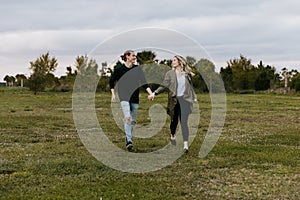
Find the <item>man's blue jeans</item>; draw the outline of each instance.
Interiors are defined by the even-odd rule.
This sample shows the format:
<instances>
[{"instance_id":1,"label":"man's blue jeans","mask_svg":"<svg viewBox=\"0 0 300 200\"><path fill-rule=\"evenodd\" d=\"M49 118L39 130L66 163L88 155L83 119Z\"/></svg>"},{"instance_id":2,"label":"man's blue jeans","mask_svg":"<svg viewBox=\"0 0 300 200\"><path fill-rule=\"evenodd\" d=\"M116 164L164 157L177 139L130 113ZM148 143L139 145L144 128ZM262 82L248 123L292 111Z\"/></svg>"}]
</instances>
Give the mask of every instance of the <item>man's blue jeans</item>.
<instances>
[{"instance_id":1,"label":"man's blue jeans","mask_svg":"<svg viewBox=\"0 0 300 200\"><path fill-rule=\"evenodd\" d=\"M124 126L126 137L127 142L132 142L132 133L134 126L135 128L136 120L136 116L138 108L138 104L134 103L131 103L127 101L121 101L121 106L124 116ZM126 121L126 117L127 118L130 117L130 122Z\"/></svg>"}]
</instances>

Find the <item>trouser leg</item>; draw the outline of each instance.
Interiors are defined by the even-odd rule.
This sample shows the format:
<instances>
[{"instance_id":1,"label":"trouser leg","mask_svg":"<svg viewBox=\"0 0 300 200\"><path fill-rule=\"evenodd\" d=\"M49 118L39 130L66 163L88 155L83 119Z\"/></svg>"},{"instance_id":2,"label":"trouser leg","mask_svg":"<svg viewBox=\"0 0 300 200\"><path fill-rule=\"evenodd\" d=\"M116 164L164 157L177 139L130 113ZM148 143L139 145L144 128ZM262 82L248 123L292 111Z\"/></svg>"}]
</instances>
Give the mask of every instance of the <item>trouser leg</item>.
<instances>
[{"instance_id":1,"label":"trouser leg","mask_svg":"<svg viewBox=\"0 0 300 200\"><path fill-rule=\"evenodd\" d=\"M180 113L179 117L182 131L183 141L188 141L189 134L188 123L189 111L188 113L189 109L189 103L185 100L183 98L179 98L180 107L181 109L180 108Z\"/></svg>"},{"instance_id":2,"label":"trouser leg","mask_svg":"<svg viewBox=\"0 0 300 200\"><path fill-rule=\"evenodd\" d=\"M123 112L124 118L124 128L126 136L126 140L127 142L132 141L132 131L131 120L130 105L128 101L121 101L121 107Z\"/></svg>"},{"instance_id":3,"label":"trouser leg","mask_svg":"<svg viewBox=\"0 0 300 200\"><path fill-rule=\"evenodd\" d=\"M180 106L178 101L176 105L175 105L173 118L171 120L170 126L170 130L172 135L175 135L178 123L178 120L180 112Z\"/></svg>"}]
</instances>

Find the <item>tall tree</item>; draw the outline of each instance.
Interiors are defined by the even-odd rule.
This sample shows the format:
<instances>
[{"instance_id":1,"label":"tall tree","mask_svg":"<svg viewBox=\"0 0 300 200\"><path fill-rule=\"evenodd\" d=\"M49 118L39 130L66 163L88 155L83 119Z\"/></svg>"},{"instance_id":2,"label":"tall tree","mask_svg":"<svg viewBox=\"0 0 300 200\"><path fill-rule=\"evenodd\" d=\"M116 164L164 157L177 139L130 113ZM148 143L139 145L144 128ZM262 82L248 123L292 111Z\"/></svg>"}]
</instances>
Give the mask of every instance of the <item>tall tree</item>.
<instances>
[{"instance_id":1,"label":"tall tree","mask_svg":"<svg viewBox=\"0 0 300 200\"><path fill-rule=\"evenodd\" d=\"M143 52L138 52L137 55L137 61L139 64L140 65L151 63L154 63L155 62L156 54L154 52L150 51L141 51Z\"/></svg>"},{"instance_id":2,"label":"tall tree","mask_svg":"<svg viewBox=\"0 0 300 200\"><path fill-rule=\"evenodd\" d=\"M298 71L293 69L292 70L288 70L285 66L284 68L282 68L281 74L283 78L284 86L285 90L285 94L287 94L289 91L289 87L291 84L291 80L294 76L298 74Z\"/></svg>"},{"instance_id":3,"label":"tall tree","mask_svg":"<svg viewBox=\"0 0 300 200\"><path fill-rule=\"evenodd\" d=\"M37 94L38 91L42 91L48 86L50 86L55 83L54 75L51 73L56 70L57 64L58 66L57 59L54 57L50 57L49 52L46 52L48 53L42 55L34 61L30 61L30 68L32 71L32 73L29 79L29 86L30 90L34 91L34 94Z\"/></svg>"},{"instance_id":4,"label":"tall tree","mask_svg":"<svg viewBox=\"0 0 300 200\"><path fill-rule=\"evenodd\" d=\"M15 77L13 76L6 75L3 80L6 81L6 86L13 86L15 82Z\"/></svg>"},{"instance_id":5,"label":"tall tree","mask_svg":"<svg viewBox=\"0 0 300 200\"><path fill-rule=\"evenodd\" d=\"M95 59L89 59L86 54L85 56L78 56L76 59L75 65L77 69L77 78L79 82L80 80L80 84L78 84L79 87L75 89L82 91L86 91L93 92L95 91L97 86L96 83L97 83L99 78L98 71L98 65Z\"/></svg>"},{"instance_id":6,"label":"tall tree","mask_svg":"<svg viewBox=\"0 0 300 200\"><path fill-rule=\"evenodd\" d=\"M225 90L228 92L232 92L234 91L233 84L233 80L232 69L231 67L227 67L225 68L221 67L220 72L221 77L224 83Z\"/></svg>"},{"instance_id":7,"label":"tall tree","mask_svg":"<svg viewBox=\"0 0 300 200\"><path fill-rule=\"evenodd\" d=\"M70 75L72 75L72 68L73 67L70 66L66 67L67 72L67 76Z\"/></svg>"},{"instance_id":8,"label":"tall tree","mask_svg":"<svg viewBox=\"0 0 300 200\"><path fill-rule=\"evenodd\" d=\"M16 77L17 81L17 85L21 87L25 86L24 85L24 81L28 80L27 79L27 77L23 74L17 74Z\"/></svg>"},{"instance_id":9,"label":"tall tree","mask_svg":"<svg viewBox=\"0 0 300 200\"><path fill-rule=\"evenodd\" d=\"M75 62L76 72L77 70L78 74L84 74L85 72L86 67L87 65L88 59L87 55L82 56L84 55L80 56L77 56Z\"/></svg>"},{"instance_id":10,"label":"tall tree","mask_svg":"<svg viewBox=\"0 0 300 200\"><path fill-rule=\"evenodd\" d=\"M261 60L257 66L256 72L257 71L256 75L255 84L255 90L266 90L271 88L272 86L273 88L275 83L276 85L276 79L275 70L276 72L275 68L268 65L265 67L262 62Z\"/></svg>"},{"instance_id":11,"label":"tall tree","mask_svg":"<svg viewBox=\"0 0 300 200\"><path fill-rule=\"evenodd\" d=\"M194 66L196 63L196 59L194 57L188 56L186 58L187 63L191 66Z\"/></svg>"},{"instance_id":12,"label":"tall tree","mask_svg":"<svg viewBox=\"0 0 300 200\"><path fill-rule=\"evenodd\" d=\"M297 92L300 91L300 73L296 71L295 70L295 75L291 78L291 82L290 86L291 84L291 88L295 89Z\"/></svg>"},{"instance_id":13,"label":"tall tree","mask_svg":"<svg viewBox=\"0 0 300 200\"><path fill-rule=\"evenodd\" d=\"M242 55L239 56L241 57L237 59L233 59L228 62L227 63L228 66L227 67L231 68L232 72L232 79L233 89L236 90L245 90L254 89L255 75L255 71L254 67L251 62L251 60Z\"/></svg>"},{"instance_id":14,"label":"tall tree","mask_svg":"<svg viewBox=\"0 0 300 200\"><path fill-rule=\"evenodd\" d=\"M217 86L212 84L216 84L216 78L214 77L218 76L216 72L215 71L215 66L210 60L203 58L202 57L195 65L195 67L200 74L198 75L201 77L198 78L197 75L194 77L199 79L197 84L195 82L194 84L199 87L201 91L207 92L212 90L212 88L217 88Z\"/></svg>"}]
</instances>

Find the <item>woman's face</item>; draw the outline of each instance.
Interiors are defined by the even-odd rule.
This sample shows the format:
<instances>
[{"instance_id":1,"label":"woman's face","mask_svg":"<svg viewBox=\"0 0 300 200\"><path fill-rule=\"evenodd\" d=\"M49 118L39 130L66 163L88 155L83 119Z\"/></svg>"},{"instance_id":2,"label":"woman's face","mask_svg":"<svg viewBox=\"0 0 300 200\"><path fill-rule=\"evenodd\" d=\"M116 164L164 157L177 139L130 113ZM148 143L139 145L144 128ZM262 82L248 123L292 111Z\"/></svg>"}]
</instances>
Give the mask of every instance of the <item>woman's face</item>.
<instances>
[{"instance_id":1,"label":"woman's face","mask_svg":"<svg viewBox=\"0 0 300 200\"><path fill-rule=\"evenodd\" d=\"M179 63L177 58L175 56L172 61L172 67L176 68L177 67L179 66Z\"/></svg>"}]
</instances>

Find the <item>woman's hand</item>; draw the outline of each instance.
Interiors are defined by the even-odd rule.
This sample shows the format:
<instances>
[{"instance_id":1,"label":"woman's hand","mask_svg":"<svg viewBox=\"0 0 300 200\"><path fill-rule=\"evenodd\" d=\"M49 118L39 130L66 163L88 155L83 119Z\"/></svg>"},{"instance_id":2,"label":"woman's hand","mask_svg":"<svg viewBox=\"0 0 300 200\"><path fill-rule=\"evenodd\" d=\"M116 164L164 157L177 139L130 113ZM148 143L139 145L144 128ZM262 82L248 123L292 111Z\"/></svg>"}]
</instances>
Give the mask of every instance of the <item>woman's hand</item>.
<instances>
[{"instance_id":1,"label":"woman's hand","mask_svg":"<svg viewBox=\"0 0 300 200\"><path fill-rule=\"evenodd\" d=\"M155 93L150 93L152 94L148 95L148 100L154 100L155 96Z\"/></svg>"}]
</instances>

